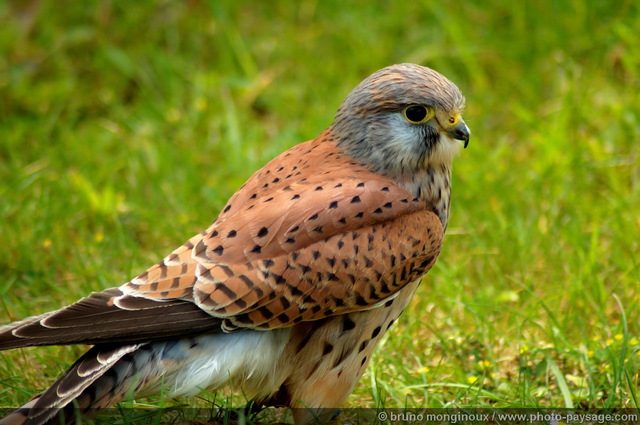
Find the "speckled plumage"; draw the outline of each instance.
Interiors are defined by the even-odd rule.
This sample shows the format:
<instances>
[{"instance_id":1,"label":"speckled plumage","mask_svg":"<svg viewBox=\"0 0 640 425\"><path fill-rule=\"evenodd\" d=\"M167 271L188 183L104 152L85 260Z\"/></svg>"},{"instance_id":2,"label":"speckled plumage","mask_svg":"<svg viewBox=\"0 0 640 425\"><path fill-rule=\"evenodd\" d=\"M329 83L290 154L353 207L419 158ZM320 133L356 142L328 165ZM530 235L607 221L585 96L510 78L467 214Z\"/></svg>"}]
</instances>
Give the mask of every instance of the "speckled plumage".
<instances>
[{"instance_id":1,"label":"speckled plumage","mask_svg":"<svg viewBox=\"0 0 640 425\"><path fill-rule=\"evenodd\" d=\"M379 339L407 305L422 276L431 268L439 254L449 214L451 164L461 142L468 143L469 131L459 116L465 101L455 85L435 71L412 64L400 64L378 71L355 88L338 110L334 124L315 139L290 148L255 173L229 201L214 223L154 266L122 286L92 295L68 307L0 328L0 350L35 345L84 343L96 344L49 389L0 423L43 424L74 399L81 410L93 412L122 400L133 385L134 392L143 395L157 390L160 381L172 388L171 395L191 394L199 387L219 388L230 382L259 403L318 409L313 414L338 408L356 385ZM423 105L434 115L423 123L411 122L403 112L410 105ZM294 414L297 423L306 423L314 415L302 409Z\"/></svg>"}]
</instances>

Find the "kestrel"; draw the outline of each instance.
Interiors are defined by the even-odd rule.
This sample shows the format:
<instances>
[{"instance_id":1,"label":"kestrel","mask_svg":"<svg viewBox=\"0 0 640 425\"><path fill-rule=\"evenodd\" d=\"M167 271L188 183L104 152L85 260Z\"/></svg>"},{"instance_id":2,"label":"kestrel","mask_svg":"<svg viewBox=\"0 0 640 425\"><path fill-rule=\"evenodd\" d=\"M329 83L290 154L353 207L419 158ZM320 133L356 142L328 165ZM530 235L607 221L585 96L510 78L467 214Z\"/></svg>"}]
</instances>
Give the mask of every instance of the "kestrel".
<instances>
[{"instance_id":1,"label":"kestrel","mask_svg":"<svg viewBox=\"0 0 640 425\"><path fill-rule=\"evenodd\" d=\"M468 144L469 131L461 117L465 98L454 84L432 69L412 64L399 64L379 70L360 83L340 105L333 124L313 140L294 146L257 171L230 199L214 223L146 271L120 287L94 293L70 306L0 327L0 350L42 345L85 344L94 345L48 389L3 419L0 424L54 424L63 412L68 422L76 414L94 413L134 394L141 397L163 390L170 396L196 394L201 388L217 389L230 384L261 406L292 406L295 423L304 425L318 417L330 418L351 392L361 376L377 343L410 301L423 275L433 266L440 251L449 214L452 161L457 152Z\"/></svg>"}]
</instances>

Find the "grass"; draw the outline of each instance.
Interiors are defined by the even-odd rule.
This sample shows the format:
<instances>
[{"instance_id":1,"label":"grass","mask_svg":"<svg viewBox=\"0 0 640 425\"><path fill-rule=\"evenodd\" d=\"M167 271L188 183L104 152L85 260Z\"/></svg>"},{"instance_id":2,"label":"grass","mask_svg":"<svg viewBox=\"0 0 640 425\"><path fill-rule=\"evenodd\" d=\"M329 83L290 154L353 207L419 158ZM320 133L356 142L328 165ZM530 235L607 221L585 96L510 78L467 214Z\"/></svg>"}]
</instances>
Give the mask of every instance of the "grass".
<instances>
[{"instance_id":1,"label":"grass","mask_svg":"<svg viewBox=\"0 0 640 425\"><path fill-rule=\"evenodd\" d=\"M387 336L347 406L426 407L638 407L640 348L638 297L640 278L640 51L637 40L640 12L636 1L479 2L287 1L253 2L86 1L62 7L49 0L24 2L0 2L0 218L0 322L8 322L70 304L84 294L124 283L211 222L225 202L251 173L287 147L311 138L331 123L335 110L349 90L371 72L392 63L415 62L433 67L457 83L468 98L465 119L474 133L470 145L456 161L451 221L443 253L398 324ZM23 349L0 354L0 406L16 406L49 385L85 347Z\"/></svg>"}]
</instances>

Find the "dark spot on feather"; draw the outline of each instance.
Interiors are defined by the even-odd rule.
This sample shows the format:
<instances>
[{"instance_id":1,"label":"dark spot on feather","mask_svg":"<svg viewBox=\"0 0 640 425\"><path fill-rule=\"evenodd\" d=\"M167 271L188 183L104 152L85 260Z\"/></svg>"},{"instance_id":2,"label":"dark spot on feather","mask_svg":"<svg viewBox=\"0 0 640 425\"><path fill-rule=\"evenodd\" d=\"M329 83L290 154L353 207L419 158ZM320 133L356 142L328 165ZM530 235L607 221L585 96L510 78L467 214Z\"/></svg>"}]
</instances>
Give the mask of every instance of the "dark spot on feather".
<instances>
[{"instance_id":1,"label":"dark spot on feather","mask_svg":"<svg viewBox=\"0 0 640 425\"><path fill-rule=\"evenodd\" d=\"M249 252L257 254L261 253L261 248L263 248L259 245L255 245L253 249Z\"/></svg>"},{"instance_id":2,"label":"dark spot on feather","mask_svg":"<svg viewBox=\"0 0 640 425\"><path fill-rule=\"evenodd\" d=\"M235 299L237 298L237 294L232 290L225 285L223 284L220 284L216 285L216 290L220 290L226 296L230 299Z\"/></svg>"},{"instance_id":3,"label":"dark spot on feather","mask_svg":"<svg viewBox=\"0 0 640 425\"><path fill-rule=\"evenodd\" d=\"M265 268L269 268L273 266L274 265L274 261L270 259L268 259L263 261L263 265Z\"/></svg>"},{"instance_id":4,"label":"dark spot on feather","mask_svg":"<svg viewBox=\"0 0 640 425\"><path fill-rule=\"evenodd\" d=\"M286 279L281 275L274 273L272 273L272 275L277 285L278 284L286 283ZM283 300L285 300L284 298Z\"/></svg>"},{"instance_id":5,"label":"dark spot on feather","mask_svg":"<svg viewBox=\"0 0 640 425\"><path fill-rule=\"evenodd\" d=\"M386 329L385 331L389 329L395 322L395 319L392 320L387 324Z\"/></svg>"},{"instance_id":6,"label":"dark spot on feather","mask_svg":"<svg viewBox=\"0 0 640 425\"><path fill-rule=\"evenodd\" d=\"M347 316L345 316L343 322L343 332L345 332L355 328L355 323Z\"/></svg>"},{"instance_id":7,"label":"dark spot on feather","mask_svg":"<svg viewBox=\"0 0 640 425\"><path fill-rule=\"evenodd\" d=\"M253 288L254 286L254 284L252 280L250 279L245 275L239 275L238 278L243 281L248 288ZM259 288L255 288L255 290L258 295L258 296L262 296L262 292Z\"/></svg>"},{"instance_id":8,"label":"dark spot on feather","mask_svg":"<svg viewBox=\"0 0 640 425\"><path fill-rule=\"evenodd\" d=\"M380 299L380 298L379 294L375 291L375 285L371 285L369 288L369 298L372 300L376 300Z\"/></svg>"},{"instance_id":9,"label":"dark spot on feather","mask_svg":"<svg viewBox=\"0 0 640 425\"><path fill-rule=\"evenodd\" d=\"M305 294L297 288L297 287L287 283L287 287L288 289L291 293L291 295L298 297L302 296Z\"/></svg>"},{"instance_id":10,"label":"dark spot on feather","mask_svg":"<svg viewBox=\"0 0 640 425\"><path fill-rule=\"evenodd\" d=\"M227 234L227 238L233 238L237 235L237 231L236 230L232 230Z\"/></svg>"},{"instance_id":11,"label":"dark spot on feather","mask_svg":"<svg viewBox=\"0 0 640 425\"><path fill-rule=\"evenodd\" d=\"M269 232L269 231L267 227L262 227L259 231L257 235L257 236L261 238L266 236Z\"/></svg>"},{"instance_id":12,"label":"dark spot on feather","mask_svg":"<svg viewBox=\"0 0 640 425\"><path fill-rule=\"evenodd\" d=\"M354 196L351 201L351 203L357 203L361 202L361 200L359 196Z\"/></svg>"},{"instance_id":13,"label":"dark spot on feather","mask_svg":"<svg viewBox=\"0 0 640 425\"><path fill-rule=\"evenodd\" d=\"M423 269L427 267L433 260L433 257L429 257L423 261L420 265L420 268Z\"/></svg>"},{"instance_id":14,"label":"dark spot on feather","mask_svg":"<svg viewBox=\"0 0 640 425\"><path fill-rule=\"evenodd\" d=\"M258 311L262 314L264 318L268 320L272 318L273 317L273 313L267 308L265 306L258 308Z\"/></svg>"},{"instance_id":15,"label":"dark spot on feather","mask_svg":"<svg viewBox=\"0 0 640 425\"><path fill-rule=\"evenodd\" d=\"M338 201L332 201L329 206L329 209L334 209L338 207Z\"/></svg>"},{"instance_id":16,"label":"dark spot on feather","mask_svg":"<svg viewBox=\"0 0 640 425\"><path fill-rule=\"evenodd\" d=\"M387 294L391 293L391 291L386 282L383 281L381 285L381 291L383 294ZM389 303L388 301L387 304ZM392 300L391 301L392 303ZM386 307L386 304L385 305Z\"/></svg>"},{"instance_id":17,"label":"dark spot on feather","mask_svg":"<svg viewBox=\"0 0 640 425\"><path fill-rule=\"evenodd\" d=\"M366 340L362 342L359 348L359 352L361 352L365 349L368 344L369 340Z\"/></svg>"},{"instance_id":18,"label":"dark spot on feather","mask_svg":"<svg viewBox=\"0 0 640 425\"><path fill-rule=\"evenodd\" d=\"M220 256L222 255L224 251L224 248L221 244L214 249L213 248L212 252Z\"/></svg>"},{"instance_id":19,"label":"dark spot on feather","mask_svg":"<svg viewBox=\"0 0 640 425\"><path fill-rule=\"evenodd\" d=\"M281 314L277 316L277 320L281 322L282 324L286 324L286 323L290 322L290 319L286 313L281 313Z\"/></svg>"},{"instance_id":20,"label":"dark spot on feather","mask_svg":"<svg viewBox=\"0 0 640 425\"><path fill-rule=\"evenodd\" d=\"M229 211L231 207L231 204L230 204L226 206L223 211L225 213Z\"/></svg>"},{"instance_id":21,"label":"dark spot on feather","mask_svg":"<svg viewBox=\"0 0 640 425\"><path fill-rule=\"evenodd\" d=\"M378 336L381 330L381 327L379 326L375 328L372 333L372 338L374 338Z\"/></svg>"}]
</instances>

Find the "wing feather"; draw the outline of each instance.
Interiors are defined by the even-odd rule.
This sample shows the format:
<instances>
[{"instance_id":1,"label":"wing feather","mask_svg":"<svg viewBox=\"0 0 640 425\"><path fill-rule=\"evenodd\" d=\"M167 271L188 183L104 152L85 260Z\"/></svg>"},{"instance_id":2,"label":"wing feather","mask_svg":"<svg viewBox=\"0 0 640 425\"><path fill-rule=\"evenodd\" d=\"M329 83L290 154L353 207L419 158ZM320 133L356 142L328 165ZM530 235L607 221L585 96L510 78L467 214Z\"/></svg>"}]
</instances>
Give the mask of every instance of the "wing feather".
<instances>
[{"instance_id":1,"label":"wing feather","mask_svg":"<svg viewBox=\"0 0 640 425\"><path fill-rule=\"evenodd\" d=\"M223 327L226 331L241 327L261 329L289 326L304 320L314 320L335 314L368 309L393 296L402 287L426 273L438 256L443 236L443 227L437 216L426 208L425 203L390 179L371 171L339 152L326 133L315 140L301 144L282 154L253 175L230 200L217 220L207 231L195 236L147 272L120 288L126 294L160 301L178 298L194 302L207 313L224 320Z\"/></svg>"},{"instance_id":2,"label":"wing feather","mask_svg":"<svg viewBox=\"0 0 640 425\"><path fill-rule=\"evenodd\" d=\"M114 288L101 292L95 293L69 306L56 311L17 322L0 328L0 350L31 346L70 344L101 344L115 342L120 343L128 341L147 341L167 338L172 336L198 333L206 331L213 332L220 331L220 320L206 313L191 302L182 300L160 301L137 297L125 296L119 289Z\"/></svg>"}]
</instances>

